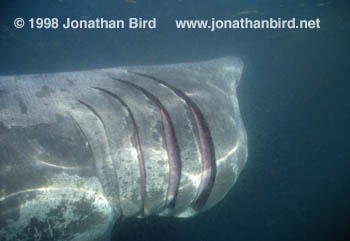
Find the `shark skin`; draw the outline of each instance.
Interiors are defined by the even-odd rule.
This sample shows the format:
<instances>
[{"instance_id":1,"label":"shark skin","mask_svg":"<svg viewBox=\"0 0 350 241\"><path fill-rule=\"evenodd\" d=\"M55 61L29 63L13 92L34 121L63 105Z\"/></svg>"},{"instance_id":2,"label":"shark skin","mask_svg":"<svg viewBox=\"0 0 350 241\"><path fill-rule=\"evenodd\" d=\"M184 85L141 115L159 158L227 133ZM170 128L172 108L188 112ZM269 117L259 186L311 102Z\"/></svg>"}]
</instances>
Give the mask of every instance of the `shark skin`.
<instances>
[{"instance_id":1,"label":"shark skin","mask_svg":"<svg viewBox=\"0 0 350 241\"><path fill-rule=\"evenodd\" d=\"M243 62L237 57L225 57L207 61L151 66L134 66L71 72L8 76L0 76L0 241L46 240L85 241L110 240L112 227L126 218L154 215L164 216L191 217L207 210L222 200L233 187L247 160L248 152L246 131L241 116L236 92L243 70Z\"/></svg>"}]
</instances>

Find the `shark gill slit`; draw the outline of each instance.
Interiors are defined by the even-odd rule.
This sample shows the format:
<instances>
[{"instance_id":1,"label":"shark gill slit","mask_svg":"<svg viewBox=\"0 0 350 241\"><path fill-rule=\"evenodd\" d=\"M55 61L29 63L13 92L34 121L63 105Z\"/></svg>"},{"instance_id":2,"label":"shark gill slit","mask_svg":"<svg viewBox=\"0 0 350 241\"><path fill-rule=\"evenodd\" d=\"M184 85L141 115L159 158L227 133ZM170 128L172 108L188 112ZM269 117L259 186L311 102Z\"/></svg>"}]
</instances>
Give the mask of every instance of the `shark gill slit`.
<instances>
[{"instance_id":1,"label":"shark gill slit","mask_svg":"<svg viewBox=\"0 0 350 241\"><path fill-rule=\"evenodd\" d=\"M90 153L92 154L93 162L94 167L96 168L96 159L92 150L89 140L79 123L68 111L67 115L68 114L77 128L78 128L79 132L82 136L85 141L85 143L86 143Z\"/></svg>"},{"instance_id":2,"label":"shark gill slit","mask_svg":"<svg viewBox=\"0 0 350 241\"><path fill-rule=\"evenodd\" d=\"M110 96L120 102L122 106L126 109L132 122L133 128L133 137L135 141L138 162L139 166L141 181L141 216L144 216L144 210L146 191L146 176L145 167L142 149L140 144L140 140L139 136L138 127L136 123L135 119L130 108L123 99L116 94L108 90L98 87L92 87Z\"/></svg>"},{"instance_id":3,"label":"shark gill slit","mask_svg":"<svg viewBox=\"0 0 350 241\"><path fill-rule=\"evenodd\" d=\"M78 100L78 102L85 106L91 113L95 115L98 120L102 123L103 129L106 136L107 137L106 132L107 134L105 124L102 118L98 112L90 105L81 100ZM119 184L118 182L114 182L109 179L111 178L108 178L108 175L106 175L108 179L107 182L110 183L117 183L116 193L117 197L117 207L120 211L122 214L122 210L120 205L120 201ZM116 171L115 170L114 162L112 160L112 164L114 168L113 172L115 180L118 180ZM72 117L75 122L78 126L80 130L84 133L81 128L79 124L75 119L76 118ZM89 147L90 149L91 151L91 147ZM110 152L108 155L110 156ZM85 133L84 136L86 136ZM108 142L107 144L109 145ZM110 189L109 191L111 191Z\"/></svg>"},{"instance_id":4,"label":"shark gill slit","mask_svg":"<svg viewBox=\"0 0 350 241\"><path fill-rule=\"evenodd\" d=\"M181 168L180 150L179 148L172 121L169 114L163 105L158 98L145 89L131 82L111 77L111 78L134 88L142 92L145 96L156 104L160 110L160 114L162 122L162 125L165 142L166 149L168 158L169 172L168 186L167 195L167 199L164 208L174 208L179 187L180 182Z\"/></svg>"},{"instance_id":5,"label":"shark gill slit","mask_svg":"<svg viewBox=\"0 0 350 241\"><path fill-rule=\"evenodd\" d=\"M191 112L197 131L199 141L200 151L202 166L202 171L200 184L195 198L191 205L194 210L199 211L206 203L210 195L214 185L216 176L216 162L215 151L213 142L210 130L206 121L202 113L199 108L184 92L162 80L150 75L136 72L128 71L128 72L145 78L150 79L168 88L174 92L179 97L184 100L188 107Z\"/></svg>"}]
</instances>

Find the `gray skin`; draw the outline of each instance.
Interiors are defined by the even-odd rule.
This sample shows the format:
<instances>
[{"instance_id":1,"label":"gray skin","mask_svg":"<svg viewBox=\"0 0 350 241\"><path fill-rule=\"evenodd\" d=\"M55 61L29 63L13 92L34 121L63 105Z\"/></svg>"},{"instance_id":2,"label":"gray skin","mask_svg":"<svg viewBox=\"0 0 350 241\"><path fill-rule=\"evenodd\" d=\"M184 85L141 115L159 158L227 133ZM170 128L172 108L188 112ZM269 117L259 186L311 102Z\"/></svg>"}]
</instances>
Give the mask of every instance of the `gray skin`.
<instances>
[{"instance_id":1,"label":"gray skin","mask_svg":"<svg viewBox=\"0 0 350 241\"><path fill-rule=\"evenodd\" d=\"M76 241L109 240L111 230L116 221L135 216L140 218L150 215L189 217L209 209L224 197L233 186L247 159L247 137L240 114L236 91L243 68L242 61L234 57L225 57L209 61L158 66L124 67L88 71L0 77L0 240L72 240Z\"/></svg>"}]
</instances>

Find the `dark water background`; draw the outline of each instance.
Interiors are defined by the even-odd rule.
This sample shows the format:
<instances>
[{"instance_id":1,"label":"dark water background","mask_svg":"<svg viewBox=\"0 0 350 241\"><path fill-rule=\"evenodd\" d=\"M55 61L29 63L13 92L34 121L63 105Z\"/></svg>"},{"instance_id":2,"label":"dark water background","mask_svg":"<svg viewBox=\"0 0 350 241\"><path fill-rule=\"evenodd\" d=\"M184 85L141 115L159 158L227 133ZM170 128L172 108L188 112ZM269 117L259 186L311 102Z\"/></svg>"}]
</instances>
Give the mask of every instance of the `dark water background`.
<instances>
[{"instance_id":1,"label":"dark water background","mask_svg":"<svg viewBox=\"0 0 350 241\"><path fill-rule=\"evenodd\" d=\"M197 0L166 1L162 0L137 0L136 4L118 0L108 1L78 0L32 1L0 1L0 75L68 71L117 66L122 65L159 64L202 60L229 55L241 57L246 65L238 92L243 118L248 132L249 148L248 163L236 185L226 198L210 211L190 219L160 218L151 217L141 221L131 220L114 232L114 240L188 240L192 241L219 240L251 241L294 240L303 241L318 240L350 240L350 168L350 74L350 6L349 1L333 1L322 4L322 0L317 1L267 0L263 1ZM226 20L239 11L257 11L246 15L254 20L272 17L310 19L321 18L321 30L224 30L213 32L205 30L176 30L173 19L209 19L213 17ZM15 29L11 23L17 17L27 18L34 17L80 18L84 17L125 18L129 17L158 18L158 29L152 30L46 30Z\"/></svg>"}]
</instances>

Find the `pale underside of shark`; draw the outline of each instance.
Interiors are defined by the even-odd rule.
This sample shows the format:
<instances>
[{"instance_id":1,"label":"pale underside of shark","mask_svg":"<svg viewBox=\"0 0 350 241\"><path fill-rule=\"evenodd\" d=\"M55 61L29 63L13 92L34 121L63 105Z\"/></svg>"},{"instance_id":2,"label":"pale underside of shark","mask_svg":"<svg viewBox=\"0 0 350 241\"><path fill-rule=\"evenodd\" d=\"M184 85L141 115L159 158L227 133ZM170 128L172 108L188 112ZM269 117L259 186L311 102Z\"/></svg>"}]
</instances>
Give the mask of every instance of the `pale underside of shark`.
<instances>
[{"instance_id":1,"label":"pale underside of shark","mask_svg":"<svg viewBox=\"0 0 350 241\"><path fill-rule=\"evenodd\" d=\"M234 57L225 57L208 61L155 66L122 67L87 71L46 74L10 76L0 76L0 240L74 240L79 241L108 240L112 228L116 221L125 218L153 215L187 217L195 215L210 208L223 198L235 183L247 160L247 137L240 113L236 92L243 68L242 60Z\"/></svg>"}]
</instances>

